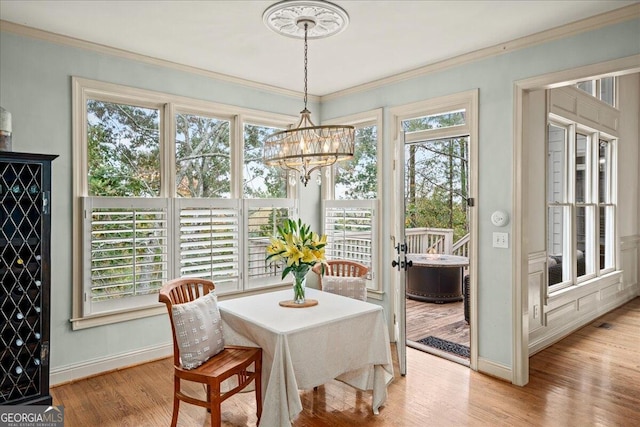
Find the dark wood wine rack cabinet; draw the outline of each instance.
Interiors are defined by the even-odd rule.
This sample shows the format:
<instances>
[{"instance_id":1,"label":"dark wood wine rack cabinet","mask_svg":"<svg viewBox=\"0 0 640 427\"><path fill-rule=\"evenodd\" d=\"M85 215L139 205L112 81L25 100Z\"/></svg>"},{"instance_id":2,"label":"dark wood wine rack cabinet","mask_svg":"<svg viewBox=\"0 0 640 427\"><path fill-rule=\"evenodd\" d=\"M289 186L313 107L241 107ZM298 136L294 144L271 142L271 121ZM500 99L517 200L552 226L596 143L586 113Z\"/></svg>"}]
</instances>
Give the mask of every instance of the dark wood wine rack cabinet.
<instances>
[{"instance_id":1,"label":"dark wood wine rack cabinet","mask_svg":"<svg viewBox=\"0 0 640 427\"><path fill-rule=\"evenodd\" d=\"M26 404L51 405L52 399L49 393L50 287L50 245L51 161L58 156L10 152L0 152L0 221L2 228L0 235L0 333L0 404Z\"/></svg>"}]
</instances>

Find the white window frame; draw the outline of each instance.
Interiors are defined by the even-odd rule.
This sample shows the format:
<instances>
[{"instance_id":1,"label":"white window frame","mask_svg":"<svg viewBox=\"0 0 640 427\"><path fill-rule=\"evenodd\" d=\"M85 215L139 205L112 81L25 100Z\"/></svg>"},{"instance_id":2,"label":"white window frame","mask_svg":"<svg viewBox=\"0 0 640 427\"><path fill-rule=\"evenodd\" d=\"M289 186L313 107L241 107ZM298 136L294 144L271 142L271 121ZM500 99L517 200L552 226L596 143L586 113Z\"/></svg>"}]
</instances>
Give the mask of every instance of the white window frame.
<instances>
[{"instance_id":1,"label":"white window frame","mask_svg":"<svg viewBox=\"0 0 640 427\"><path fill-rule=\"evenodd\" d=\"M72 329L79 329L134 319L163 313L166 309L157 300L157 294L146 295L142 298L122 298L120 302L111 302L99 305L87 303L86 296L92 285L88 283L87 244L87 221L85 217L85 204L90 207L98 198L88 196L87 167L88 162L86 106L89 99L158 109L160 113L160 164L161 182L159 197L140 201L140 205L161 203L168 212L167 229L168 247L176 250L180 240L176 238L179 222L176 212L180 205L234 203L239 204L242 216L243 130L244 122L286 128L296 122L297 117L243 108L76 77L72 77L73 183L73 283ZM230 121L231 171L231 199L204 199L176 198L175 183L175 116L177 111ZM219 293L244 292L250 289L255 290L258 286L248 286L243 280L246 267L239 267L239 284L220 285ZM167 280L176 277L180 272L178 256L168 253L167 257L168 263ZM245 237L244 220L240 216L239 253L239 265L244 265L244 248L247 244ZM287 188L288 199L286 203L294 204L295 191ZM275 281L263 287L282 285L285 281ZM101 200L97 205L110 204L109 200Z\"/></svg>"},{"instance_id":2,"label":"white window frame","mask_svg":"<svg viewBox=\"0 0 640 427\"><path fill-rule=\"evenodd\" d=\"M376 175L379 181L382 171L382 147L383 125L383 111L381 108L334 119L323 122L323 125L335 125L340 124L353 126L357 128L376 125L377 141L376 153L377 161L377 166ZM334 168L333 166L322 172L322 193L323 199L330 200L335 200L335 177ZM381 185L378 185L376 199L380 199L381 195Z\"/></svg>"},{"instance_id":3,"label":"white window frame","mask_svg":"<svg viewBox=\"0 0 640 427\"><path fill-rule=\"evenodd\" d=\"M370 268L367 278L367 285L369 298L382 299L383 288L378 275L381 245L378 244L381 225L379 219L378 208L382 190L382 185L378 184L377 189L377 195L375 199L359 200L335 200L335 170L333 166L322 172L322 192L323 204L322 215L323 233L327 234L327 208L354 208L366 210L370 210L372 219L371 242L371 259L363 262ZM324 121L322 125L334 125L338 124L351 125L357 128L375 125L377 138L376 145L376 156L377 162L376 177L379 183L382 171L383 108L372 110ZM331 260L331 242L328 241L326 252ZM362 263L363 259L345 258L354 261Z\"/></svg>"},{"instance_id":4,"label":"white window frame","mask_svg":"<svg viewBox=\"0 0 640 427\"><path fill-rule=\"evenodd\" d=\"M378 210L379 203L377 199L369 199L365 200L323 200L323 231L327 236L327 243L325 251L328 260L339 259L354 261L367 266L369 270L367 277L367 289L375 295L381 295L382 289L378 272L379 268L380 248ZM344 244L340 249L334 247L335 236L331 222L336 216L332 212L338 212L343 211L346 217L350 214L359 213L369 220L370 227L364 226L364 237L359 240L370 241L368 251L366 246L356 245L352 248L345 248Z\"/></svg>"},{"instance_id":5,"label":"white window frame","mask_svg":"<svg viewBox=\"0 0 640 427\"><path fill-rule=\"evenodd\" d=\"M547 218L545 224L548 233L549 210L553 207L561 207L563 211L563 267L568 268L565 281L547 286L548 296L568 288L581 286L617 270L617 262L615 246L617 207L617 131L607 124L619 122L614 118L619 112L605 102L595 99L580 89L571 86L552 90L549 99L548 124L565 129L564 188L561 202L552 203L547 199ZM585 195L584 202L577 202L576 197L576 134L586 135L588 143L588 151L585 162L588 167L585 185ZM586 219L585 230L590 248L590 254L585 252L585 275L578 276L577 267L577 209L582 207L589 208L593 211ZM606 201L599 202L598 149L601 139L609 143L609 161L607 173L607 186ZM606 207L612 214L607 217L606 226L608 267L600 269L599 257L600 223L600 207ZM607 117L606 122L587 121L579 111L589 111L593 117ZM549 167L548 162L545 167L546 188L548 189ZM600 108L605 114L595 115Z\"/></svg>"},{"instance_id":6,"label":"white window frame","mask_svg":"<svg viewBox=\"0 0 640 427\"><path fill-rule=\"evenodd\" d=\"M614 76L607 76L606 78L611 77L613 80L613 90L612 97L613 95L613 100L612 104L606 103L608 102L602 100L601 94L602 78L583 80L580 81L575 84L574 87L579 90L613 107L617 107L618 99L618 78ZM578 88L579 83L590 82L592 83L592 88L591 93Z\"/></svg>"}]
</instances>

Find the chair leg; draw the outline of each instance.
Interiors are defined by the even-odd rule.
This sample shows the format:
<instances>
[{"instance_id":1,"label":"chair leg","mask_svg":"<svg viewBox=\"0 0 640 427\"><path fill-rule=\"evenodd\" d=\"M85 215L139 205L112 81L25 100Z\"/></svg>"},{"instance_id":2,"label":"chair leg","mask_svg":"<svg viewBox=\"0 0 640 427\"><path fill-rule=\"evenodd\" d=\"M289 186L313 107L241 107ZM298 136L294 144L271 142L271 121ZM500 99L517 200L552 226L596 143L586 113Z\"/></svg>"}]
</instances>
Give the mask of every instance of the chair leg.
<instances>
[{"instance_id":1,"label":"chair leg","mask_svg":"<svg viewBox=\"0 0 640 427\"><path fill-rule=\"evenodd\" d=\"M261 363L261 357L255 361L255 377L254 381L255 383L256 405L257 409L256 413L257 417L257 423L258 425L261 417L262 409L262 393L261 374L262 370Z\"/></svg>"},{"instance_id":2,"label":"chair leg","mask_svg":"<svg viewBox=\"0 0 640 427\"><path fill-rule=\"evenodd\" d=\"M172 416L171 427L176 427L178 418L179 409L180 401L178 398L178 394L180 391L181 386L180 385L180 380L178 377L174 377L174 390L173 411Z\"/></svg>"},{"instance_id":3,"label":"chair leg","mask_svg":"<svg viewBox=\"0 0 640 427\"><path fill-rule=\"evenodd\" d=\"M211 427L221 427L221 412L220 389L220 384L214 384L213 386L209 386L208 389L209 393L208 398L210 404L211 420Z\"/></svg>"}]
</instances>

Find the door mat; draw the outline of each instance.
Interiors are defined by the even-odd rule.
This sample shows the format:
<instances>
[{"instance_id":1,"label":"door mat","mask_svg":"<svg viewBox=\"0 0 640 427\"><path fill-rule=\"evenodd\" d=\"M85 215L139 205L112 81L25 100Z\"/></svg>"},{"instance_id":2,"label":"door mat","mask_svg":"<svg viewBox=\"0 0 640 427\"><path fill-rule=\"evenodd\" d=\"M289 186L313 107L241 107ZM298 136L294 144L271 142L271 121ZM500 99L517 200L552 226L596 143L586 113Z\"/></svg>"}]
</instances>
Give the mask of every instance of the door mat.
<instances>
[{"instance_id":1,"label":"door mat","mask_svg":"<svg viewBox=\"0 0 640 427\"><path fill-rule=\"evenodd\" d=\"M470 358L470 350L468 346L466 346L446 340L432 336L427 337L419 340L417 342L424 345L431 347L466 358Z\"/></svg>"}]
</instances>

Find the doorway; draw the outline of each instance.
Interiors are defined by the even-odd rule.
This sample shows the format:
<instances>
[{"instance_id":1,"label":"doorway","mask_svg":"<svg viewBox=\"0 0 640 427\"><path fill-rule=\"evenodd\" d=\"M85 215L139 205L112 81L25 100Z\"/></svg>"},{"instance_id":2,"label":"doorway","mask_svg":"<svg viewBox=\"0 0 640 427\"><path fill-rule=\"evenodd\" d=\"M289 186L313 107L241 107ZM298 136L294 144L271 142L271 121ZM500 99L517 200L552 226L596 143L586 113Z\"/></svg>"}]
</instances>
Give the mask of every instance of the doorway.
<instances>
[{"instance_id":1,"label":"doorway","mask_svg":"<svg viewBox=\"0 0 640 427\"><path fill-rule=\"evenodd\" d=\"M467 365L470 357L470 337L468 293L465 299L465 290L469 283L469 262L470 218L468 205L469 135L462 135L412 142L408 142L405 133L404 179L405 231L407 250L412 264L406 272L406 337L408 346ZM464 121L464 117L460 112L432 117L435 126L441 127L448 122Z\"/></svg>"},{"instance_id":2,"label":"doorway","mask_svg":"<svg viewBox=\"0 0 640 427\"><path fill-rule=\"evenodd\" d=\"M395 147L396 169L395 177L396 201L394 210L395 218L395 245L397 253L394 302L396 334L398 349L401 375L406 373L406 345L410 346L476 369L477 361L477 326L475 276L476 233L477 211L474 207L477 190L477 111L478 91L474 90L392 109L397 136Z\"/></svg>"}]
</instances>

